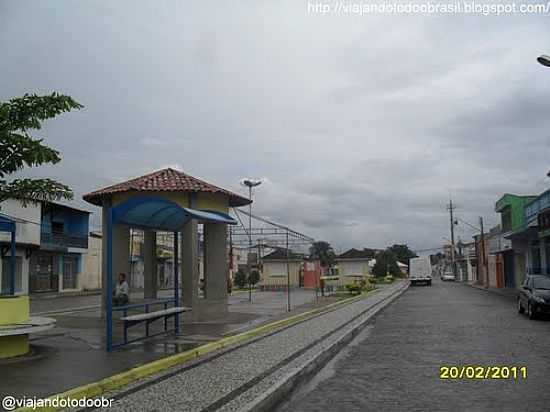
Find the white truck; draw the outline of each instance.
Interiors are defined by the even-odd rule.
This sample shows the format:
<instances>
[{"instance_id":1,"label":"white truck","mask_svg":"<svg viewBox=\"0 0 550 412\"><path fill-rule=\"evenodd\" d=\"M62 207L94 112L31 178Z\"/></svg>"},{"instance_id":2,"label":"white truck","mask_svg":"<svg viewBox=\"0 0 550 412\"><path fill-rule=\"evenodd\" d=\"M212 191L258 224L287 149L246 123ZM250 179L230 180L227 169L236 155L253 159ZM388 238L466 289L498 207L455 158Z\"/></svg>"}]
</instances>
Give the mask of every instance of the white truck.
<instances>
[{"instance_id":1,"label":"white truck","mask_svg":"<svg viewBox=\"0 0 550 412\"><path fill-rule=\"evenodd\" d=\"M427 285L427 286L431 286L432 282L432 269L431 265L430 256L421 256L423 257L411 258L409 261L409 279L412 285L419 283L423 283Z\"/></svg>"}]
</instances>

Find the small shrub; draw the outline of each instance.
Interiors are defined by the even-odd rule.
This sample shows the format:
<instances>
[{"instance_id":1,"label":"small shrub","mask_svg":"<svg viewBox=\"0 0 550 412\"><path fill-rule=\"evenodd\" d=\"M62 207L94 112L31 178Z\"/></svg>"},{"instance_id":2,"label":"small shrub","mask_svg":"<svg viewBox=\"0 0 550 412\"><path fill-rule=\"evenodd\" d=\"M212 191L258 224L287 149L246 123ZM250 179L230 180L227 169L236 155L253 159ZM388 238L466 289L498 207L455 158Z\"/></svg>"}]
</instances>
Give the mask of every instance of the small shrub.
<instances>
[{"instance_id":1,"label":"small shrub","mask_svg":"<svg viewBox=\"0 0 550 412\"><path fill-rule=\"evenodd\" d=\"M358 283L354 283L346 285L346 289L348 290L350 294L357 294L361 293L362 289L361 285Z\"/></svg>"},{"instance_id":2,"label":"small shrub","mask_svg":"<svg viewBox=\"0 0 550 412\"><path fill-rule=\"evenodd\" d=\"M239 269L236 273L234 277L234 284L239 288L244 288L247 283L247 277L245 272Z\"/></svg>"}]
</instances>

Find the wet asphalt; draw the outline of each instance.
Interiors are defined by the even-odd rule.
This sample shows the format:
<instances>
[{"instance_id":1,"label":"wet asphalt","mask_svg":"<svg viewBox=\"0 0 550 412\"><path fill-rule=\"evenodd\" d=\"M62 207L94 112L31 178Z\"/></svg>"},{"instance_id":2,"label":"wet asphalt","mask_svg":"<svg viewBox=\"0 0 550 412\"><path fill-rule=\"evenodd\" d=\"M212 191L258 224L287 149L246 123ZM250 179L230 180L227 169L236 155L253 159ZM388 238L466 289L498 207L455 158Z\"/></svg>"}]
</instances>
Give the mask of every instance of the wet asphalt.
<instances>
[{"instance_id":1,"label":"wet asphalt","mask_svg":"<svg viewBox=\"0 0 550 412\"><path fill-rule=\"evenodd\" d=\"M548 319L532 321L516 312L514 299L459 284L436 281L432 287L415 286L376 316L369 326L345 351L294 394L289 401L279 407L279 411L535 411L550 411L550 323ZM440 366L514 366L527 368L527 378L490 380L480 379L464 379L440 380Z\"/></svg>"}]
</instances>

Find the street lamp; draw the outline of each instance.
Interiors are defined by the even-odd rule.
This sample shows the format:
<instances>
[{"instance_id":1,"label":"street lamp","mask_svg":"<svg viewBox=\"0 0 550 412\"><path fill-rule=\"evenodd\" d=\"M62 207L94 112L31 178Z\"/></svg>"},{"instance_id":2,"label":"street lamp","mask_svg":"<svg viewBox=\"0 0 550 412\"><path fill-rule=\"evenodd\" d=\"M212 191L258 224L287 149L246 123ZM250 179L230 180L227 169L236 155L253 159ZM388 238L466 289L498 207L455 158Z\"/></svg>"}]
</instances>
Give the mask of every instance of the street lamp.
<instances>
[{"instance_id":1,"label":"street lamp","mask_svg":"<svg viewBox=\"0 0 550 412\"><path fill-rule=\"evenodd\" d=\"M241 185L248 187L249 191L249 201L250 199L249 208L249 249L247 259L248 266L249 288L249 300L251 303L252 297L252 285L250 281L251 267L250 256L252 248L252 189L257 186L259 186L262 182L261 180L248 178L241 179Z\"/></svg>"},{"instance_id":2,"label":"street lamp","mask_svg":"<svg viewBox=\"0 0 550 412\"><path fill-rule=\"evenodd\" d=\"M542 55L538 57L537 60L541 65L548 67L550 67L550 56L546 55Z\"/></svg>"}]
</instances>

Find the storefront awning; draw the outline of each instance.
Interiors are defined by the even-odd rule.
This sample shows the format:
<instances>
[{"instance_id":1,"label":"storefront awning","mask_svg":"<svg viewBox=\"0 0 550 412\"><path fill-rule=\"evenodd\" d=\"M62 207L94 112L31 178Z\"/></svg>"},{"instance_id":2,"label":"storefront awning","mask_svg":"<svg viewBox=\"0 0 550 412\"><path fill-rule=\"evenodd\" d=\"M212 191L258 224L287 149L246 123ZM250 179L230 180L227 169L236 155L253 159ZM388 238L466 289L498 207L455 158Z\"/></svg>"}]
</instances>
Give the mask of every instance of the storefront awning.
<instances>
[{"instance_id":1,"label":"storefront awning","mask_svg":"<svg viewBox=\"0 0 550 412\"><path fill-rule=\"evenodd\" d=\"M0 231L5 232L11 232L9 233L15 232L15 224L14 220L11 219L4 216L0 215Z\"/></svg>"}]
</instances>

